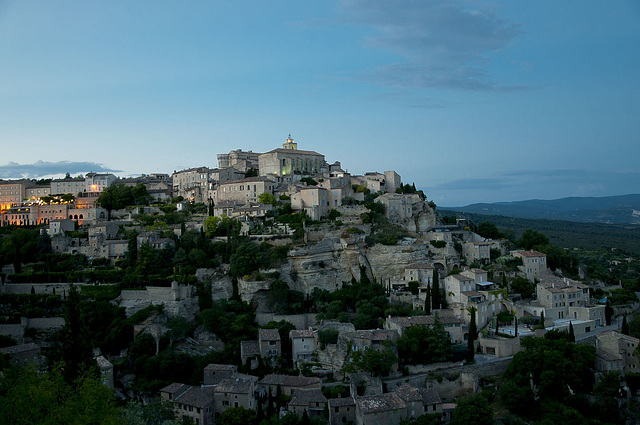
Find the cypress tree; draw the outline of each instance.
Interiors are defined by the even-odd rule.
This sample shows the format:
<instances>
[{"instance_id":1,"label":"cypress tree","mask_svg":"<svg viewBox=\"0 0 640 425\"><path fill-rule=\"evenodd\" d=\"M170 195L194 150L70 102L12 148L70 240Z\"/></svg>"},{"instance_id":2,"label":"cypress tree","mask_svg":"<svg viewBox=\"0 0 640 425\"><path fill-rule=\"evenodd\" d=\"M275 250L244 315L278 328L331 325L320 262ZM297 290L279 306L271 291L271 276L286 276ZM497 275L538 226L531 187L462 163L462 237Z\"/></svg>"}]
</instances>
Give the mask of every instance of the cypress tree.
<instances>
[{"instance_id":1,"label":"cypress tree","mask_svg":"<svg viewBox=\"0 0 640 425\"><path fill-rule=\"evenodd\" d=\"M611 325L611 321L614 311L609 300L607 300L605 307L605 316L606 324L607 326Z\"/></svg>"},{"instance_id":2,"label":"cypress tree","mask_svg":"<svg viewBox=\"0 0 640 425\"><path fill-rule=\"evenodd\" d=\"M474 360L475 352L475 343L477 331L476 318L476 307L471 307L467 310L470 314L470 321L468 337L468 348L469 352L468 357L468 361L471 362Z\"/></svg>"},{"instance_id":3,"label":"cypress tree","mask_svg":"<svg viewBox=\"0 0 640 425\"><path fill-rule=\"evenodd\" d=\"M440 308L440 296L439 277L437 269L434 269L433 275L432 298L432 309L435 310Z\"/></svg>"},{"instance_id":4,"label":"cypress tree","mask_svg":"<svg viewBox=\"0 0 640 425\"><path fill-rule=\"evenodd\" d=\"M571 321L570 320L569 331L569 342L575 342L575 335L573 326Z\"/></svg>"},{"instance_id":5,"label":"cypress tree","mask_svg":"<svg viewBox=\"0 0 640 425\"><path fill-rule=\"evenodd\" d=\"M431 313L431 286L429 285L428 284L427 288L425 300L425 313L428 315L432 314Z\"/></svg>"},{"instance_id":6,"label":"cypress tree","mask_svg":"<svg viewBox=\"0 0 640 425\"><path fill-rule=\"evenodd\" d=\"M545 322L544 311L542 311L540 317L540 322L538 326L539 329L544 329L545 327Z\"/></svg>"},{"instance_id":7,"label":"cypress tree","mask_svg":"<svg viewBox=\"0 0 640 425\"><path fill-rule=\"evenodd\" d=\"M625 335L629 335L630 333L629 325L628 325L626 317L626 313L623 317L623 319L621 327L621 333Z\"/></svg>"}]
</instances>

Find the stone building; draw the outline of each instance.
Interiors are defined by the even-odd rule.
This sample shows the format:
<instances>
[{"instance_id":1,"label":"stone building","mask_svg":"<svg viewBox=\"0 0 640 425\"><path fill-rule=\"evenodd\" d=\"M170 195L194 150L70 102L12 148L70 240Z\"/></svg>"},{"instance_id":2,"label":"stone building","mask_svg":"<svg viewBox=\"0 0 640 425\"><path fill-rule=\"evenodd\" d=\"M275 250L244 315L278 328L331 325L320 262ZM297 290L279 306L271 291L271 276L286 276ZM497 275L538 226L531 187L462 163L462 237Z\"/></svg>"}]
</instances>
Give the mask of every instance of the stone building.
<instances>
[{"instance_id":1,"label":"stone building","mask_svg":"<svg viewBox=\"0 0 640 425\"><path fill-rule=\"evenodd\" d=\"M257 403L255 395L256 386L258 378L254 376L236 373L230 378L223 379L216 385L214 390L215 406L215 415L216 419L229 408L240 407L257 410Z\"/></svg>"},{"instance_id":2,"label":"stone building","mask_svg":"<svg viewBox=\"0 0 640 425\"><path fill-rule=\"evenodd\" d=\"M258 171L259 165L259 160L258 160L260 153L254 152L252 150L244 151L240 149L231 151L227 154L217 154L218 167L221 168L233 167L240 171L245 172L252 168Z\"/></svg>"},{"instance_id":3,"label":"stone building","mask_svg":"<svg viewBox=\"0 0 640 425\"><path fill-rule=\"evenodd\" d=\"M320 173L328 169L324 155L318 153L313 151L298 150L297 145L289 135L282 147L259 155L258 159L260 176L266 176L271 175L280 176L297 173L310 175Z\"/></svg>"},{"instance_id":4,"label":"stone building","mask_svg":"<svg viewBox=\"0 0 640 425\"><path fill-rule=\"evenodd\" d=\"M341 425L349 423L355 423L356 414L355 410L355 400L351 397L346 397L342 398L334 398L328 400L329 412L329 425Z\"/></svg>"},{"instance_id":5,"label":"stone building","mask_svg":"<svg viewBox=\"0 0 640 425\"><path fill-rule=\"evenodd\" d=\"M295 391L290 402L288 404L288 410L293 413L302 416L305 409L310 418L319 418L323 416L323 412L327 404L327 399L323 394L321 389L309 389L303 390Z\"/></svg>"},{"instance_id":6,"label":"stone building","mask_svg":"<svg viewBox=\"0 0 640 425\"><path fill-rule=\"evenodd\" d=\"M215 203L226 201L235 201L241 204L257 203L260 195L264 193L273 194L276 187L276 183L270 179L263 177L251 177L240 180L224 182L218 184L213 199Z\"/></svg>"},{"instance_id":7,"label":"stone building","mask_svg":"<svg viewBox=\"0 0 640 425\"><path fill-rule=\"evenodd\" d=\"M463 255L468 262L480 261L481 262L490 260L490 250L491 244L488 242L465 242L463 245Z\"/></svg>"},{"instance_id":8,"label":"stone building","mask_svg":"<svg viewBox=\"0 0 640 425\"><path fill-rule=\"evenodd\" d=\"M172 402L177 419L189 419L194 423L198 425L212 425L214 422L214 414L215 410L214 401L214 387L194 387L180 383L173 383L161 389L160 393L162 400Z\"/></svg>"},{"instance_id":9,"label":"stone building","mask_svg":"<svg viewBox=\"0 0 640 425\"><path fill-rule=\"evenodd\" d=\"M356 425L399 425L402 420L407 419L407 407L405 402L395 393L388 393L384 394L371 396L357 397L355 401L356 405Z\"/></svg>"},{"instance_id":10,"label":"stone building","mask_svg":"<svg viewBox=\"0 0 640 425\"><path fill-rule=\"evenodd\" d=\"M226 379L230 379L233 375L237 373L237 366L233 365L219 364L210 364L205 367L204 372L204 385L214 385L218 384L221 380Z\"/></svg>"},{"instance_id":11,"label":"stone building","mask_svg":"<svg viewBox=\"0 0 640 425\"><path fill-rule=\"evenodd\" d=\"M298 193L291 194L291 206L294 211L305 211L312 220L318 220L323 217L327 217L330 206L330 200L329 191L323 187L315 186L301 187Z\"/></svg>"},{"instance_id":12,"label":"stone building","mask_svg":"<svg viewBox=\"0 0 640 425\"><path fill-rule=\"evenodd\" d=\"M316 344L314 332L311 330L291 330L289 334L292 345L292 359L294 363L311 361L314 352L316 348Z\"/></svg>"},{"instance_id":13,"label":"stone building","mask_svg":"<svg viewBox=\"0 0 640 425\"><path fill-rule=\"evenodd\" d=\"M258 382L258 386L266 396L269 390L275 395L277 390L277 387L280 386L282 393L287 396L291 396L302 390L317 389L321 389L321 379L315 377L295 376L271 374L267 374L263 379Z\"/></svg>"},{"instance_id":14,"label":"stone building","mask_svg":"<svg viewBox=\"0 0 640 425\"><path fill-rule=\"evenodd\" d=\"M522 259L523 265L519 267L522 272L524 272L527 279L533 282L536 278L540 279L542 275L547 274L547 262L545 254L531 250L529 251L523 250L511 251L511 253L514 257Z\"/></svg>"},{"instance_id":15,"label":"stone building","mask_svg":"<svg viewBox=\"0 0 640 425\"><path fill-rule=\"evenodd\" d=\"M636 373L640 373L640 363L638 357L633 353L640 342L640 339L615 331L606 331L596 336L596 370L599 372L620 371L626 374L630 372Z\"/></svg>"},{"instance_id":16,"label":"stone building","mask_svg":"<svg viewBox=\"0 0 640 425\"><path fill-rule=\"evenodd\" d=\"M393 317L389 316L385 321L384 326L385 329L393 330L397 332L399 336L402 336L404 330L412 326L433 326L437 321L442 324L444 328L450 335L453 343L464 341L464 322L462 318L450 314L446 315L439 315L431 314L433 315L400 317Z\"/></svg>"},{"instance_id":17,"label":"stone building","mask_svg":"<svg viewBox=\"0 0 640 425\"><path fill-rule=\"evenodd\" d=\"M0 181L0 211L6 210L13 206L19 205L25 198L25 189L27 184L27 180L7 180L3 181Z\"/></svg>"}]
</instances>

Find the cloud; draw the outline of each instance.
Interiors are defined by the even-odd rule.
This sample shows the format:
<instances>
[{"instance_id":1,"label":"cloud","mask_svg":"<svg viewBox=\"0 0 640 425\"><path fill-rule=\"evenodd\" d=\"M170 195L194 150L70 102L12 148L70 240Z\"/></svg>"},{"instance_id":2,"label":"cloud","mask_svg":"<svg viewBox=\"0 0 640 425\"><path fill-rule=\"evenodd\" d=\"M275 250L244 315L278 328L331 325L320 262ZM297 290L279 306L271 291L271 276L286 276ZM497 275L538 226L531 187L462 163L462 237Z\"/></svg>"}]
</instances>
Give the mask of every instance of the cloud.
<instances>
[{"instance_id":1,"label":"cloud","mask_svg":"<svg viewBox=\"0 0 640 425\"><path fill-rule=\"evenodd\" d=\"M390 51L402 57L401 61L380 66L366 73L366 79L382 85L417 88L437 88L470 90L503 91L527 89L526 85L509 85L495 82L490 70L492 62L489 56L507 47L522 31L520 25L501 18L490 7L480 7L480 2L467 2L460 0L442 1L428 0L396 2L385 0L343 0L342 7L346 23L370 27L376 30L376 35L366 38L366 46Z\"/></svg>"},{"instance_id":2,"label":"cloud","mask_svg":"<svg viewBox=\"0 0 640 425\"><path fill-rule=\"evenodd\" d=\"M412 91L400 90L398 91L363 95L362 98L366 101L382 101L386 103L395 103L412 108L429 109L439 109L448 106L450 102L428 97L422 96Z\"/></svg>"},{"instance_id":3,"label":"cloud","mask_svg":"<svg viewBox=\"0 0 640 425\"><path fill-rule=\"evenodd\" d=\"M48 177L58 175L63 175L68 172L73 175L78 173L95 172L118 172L122 171L111 169L102 164L91 162L81 162L61 161L57 162L37 161L36 163L30 164L19 164L14 162L10 162L4 165L0 165L0 178L29 178Z\"/></svg>"}]
</instances>

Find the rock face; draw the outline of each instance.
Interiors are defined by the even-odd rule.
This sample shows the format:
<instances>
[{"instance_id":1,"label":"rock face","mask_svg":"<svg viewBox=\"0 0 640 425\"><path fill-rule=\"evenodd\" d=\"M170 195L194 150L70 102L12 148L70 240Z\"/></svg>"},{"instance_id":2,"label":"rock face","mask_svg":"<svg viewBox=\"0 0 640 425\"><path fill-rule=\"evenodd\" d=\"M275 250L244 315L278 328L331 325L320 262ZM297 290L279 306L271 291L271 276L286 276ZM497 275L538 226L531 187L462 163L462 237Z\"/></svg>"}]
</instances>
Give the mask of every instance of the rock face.
<instances>
[{"instance_id":1,"label":"rock face","mask_svg":"<svg viewBox=\"0 0 640 425\"><path fill-rule=\"evenodd\" d=\"M233 293L233 285L231 276L229 274L220 272L216 269L203 268L196 270L196 277L199 283L211 283L211 295L213 300L228 299L232 297Z\"/></svg>"},{"instance_id":2,"label":"rock face","mask_svg":"<svg viewBox=\"0 0 640 425\"><path fill-rule=\"evenodd\" d=\"M393 246L377 245L367 248L361 237L347 240L336 237L327 237L321 243L291 252L287 264L280 268L281 279L288 283L291 289L299 291L305 294L309 294L316 288L334 291L341 288L344 282L349 283L353 278L360 280L360 266L364 267L369 278L380 283L402 276L405 267L410 264L427 260L428 247L424 244L398 245Z\"/></svg>"}]
</instances>

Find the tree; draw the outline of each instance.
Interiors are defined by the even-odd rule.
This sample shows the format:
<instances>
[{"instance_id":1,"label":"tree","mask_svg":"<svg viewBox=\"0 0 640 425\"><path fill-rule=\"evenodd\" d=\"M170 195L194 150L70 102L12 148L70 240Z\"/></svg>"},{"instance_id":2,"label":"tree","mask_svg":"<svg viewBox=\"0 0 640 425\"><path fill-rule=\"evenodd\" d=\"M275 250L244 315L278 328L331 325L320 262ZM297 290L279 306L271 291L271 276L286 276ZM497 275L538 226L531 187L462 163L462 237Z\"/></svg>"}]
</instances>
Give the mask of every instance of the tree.
<instances>
[{"instance_id":1,"label":"tree","mask_svg":"<svg viewBox=\"0 0 640 425\"><path fill-rule=\"evenodd\" d=\"M414 365L446 361L451 353L451 338L438 319L434 324L430 326L415 325L407 328L397 342L399 357L403 364Z\"/></svg>"},{"instance_id":2,"label":"tree","mask_svg":"<svg viewBox=\"0 0 640 425\"><path fill-rule=\"evenodd\" d=\"M217 420L216 423L218 425L253 425L257 424L257 419L256 412L251 409L247 409L243 407L232 407L223 412Z\"/></svg>"},{"instance_id":3,"label":"tree","mask_svg":"<svg viewBox=\"0 0 640 425\"><path fill-rule=\"evenodd\" d=\"M437 269L434 269L433 273L432 288L432 306L433 310L439 309L441 304L440 299L441 295L440 294L439 277L439 273Z\"/></svg>"},{"instance_id":4,"label":"tree","mask_svg":"<svg viewBox=\"0 0 640 425\"><path fill-rule=\"evenodd\" d=\"M276 205L277 202L275 197L273 194L264 192L258 196L258 202L263 204Z\"/></svg>"},{"instance_id":5,"label":"tree","mask_svg":"<svg viewBox=\"0 0 640 425\"><path fill-rule=\"evenodd\" d=\"M32 367L21 368L11 367L0 374L0 422L10 424L45 424L50 425L75 424L79 425L98 424L116 425L121 423L111 390L104 386L96 374L86 372L78 376L72 384L65 381L59 368L55 368L50 372L38 372Z\"/></svg>"},{"instance_id":6,"label":"tree","mask_svg":"<svg viewBox=\"0 0 640 425\"><path fill-rule=\"evenodd\" d=\"M238 277L250 274L252 272L258 269L262 263L262 257L258 246L251 242L244 242L239 245L230 259L230 272L233 276Z\"/></svg>"},{"instance_id":7,"label":"tree","mask_svg":"<svg viewBox=\"0 0 640 425\"><path fill-rule=\"evenodd\" d=\"M92 354L93 344L89 330L85 322L84 314L82 310L80 293L78 289L74 284L69 287L69 295L67 298L65 309L65 324L58 334L58 354L64 363L63 374L68 383L74 382L82 373L95 365Z\"/></svg>"},{"instance_id":8,"label":"tree","mask_svg":"<svg viewBox=\"0 0 640 425\"><path fill-rule=\"evenodd\" d=\"M126 207L135 203L135 199L132 188L121 183L117 183L109 187L105 188L98 200L99 205L111 212L114 209L121 209Z\"/></svg>"},{"instance_id":9,"label":"tree","mask_svg":"<svg viewBox=\"0 0 640 425\"><path fill-rule=\"evenodd\" d=\"M524 298L530 298L534 294L536 289L534 284L530 281L522 276L518 276L512 281L510 286L511 290L511 293L518 293Z\"/></svg>"},{"instance_id":10,"label":"tree","mask_svg":"<svg viewBox=\"0 0 640 425\"><path fill-rule=\"evenodd\" d=\"M569 342L574 342L574 344L576 340L575 335L574 329L571 321L570 320L569 331Z\"/></svg>"},{"instance_id":11,"label":"tree","mask_svg":"<svg viewBox=\"0 0 640 425\"><path fill-rule=\"evenodd\" d=\"M412 295L418 295L419 291L420 282L416 281L409 281L408 284L409 291L410 291Z\"/></svg>"},{"instance_id":12,"label":"tree","mask_svg":"<svg viewBox=\"0 0 640 425\"><path fill-rule=\"evenodd\" d=\"M475 355L475 341L477 336L476 313L477 309L472 306L467 309L470 315L470 321L468 335L468 346L469 354L468 361L473 362Z\"/></svg>"},{"instance_id":13,"label":"tree","mask_svg":"<svg viewBox=\"0 0 640 425\"><path fill-rule=\"evenodd\" d=\"M526 229L521 236L517 243L519 247L529 250L539 245L549 245L549 238L543 234L535 230L531 229Z\"/></svg>"},{"instance_id":14,"label":"tree","mask_svg":"<svg viewBox=\"0 0 640 425\"><path fill-rule=\"evenodd\" d=\"M482 221L484 222L479 223L476 233L485 238L490 239L502 239L503 236L496 226L496 225L492 223L487 221Z\"/></svg>"},{"instance_id":15,"label":"tree","mask_svg":"<svg viewBox=\"0 0 640 425\"><path fill-rule=\"evenodd\" d=\"M399 360L390 344L379 350L371 347L364 351L353 351L351 354L351 361L354 366L361 370L369 372L373 376L387 376L391 371L395 363Z\"/></svg>"},{"instance_id":16,"label":"tree","mask_svg":"<svg viewBox=\"0 0 640 425\"><path fill-rule=\"evenodd\" d=\"M427 288L427 289L425 297L425 313L428 315L432 314L431 313L431 302L432 304L431 297L431 287L428 283Z\"/></svg>"},{"instance_id":17,"label":"tree","mask_svg":"<svg viewBox=\"0 0 640 425\"><path fill-rule=\"evenodd\" d=\"M493 411L486 398L479 394L473 394L459 401L456 406L453 413L452 425L465 425L469 424L480 425L491 425L494 423L493 418Z\"/></svg>"},{"instance_id":18,"label":"tree","mask_svg":"<svg viewBox=\"0 0 640 425\"><path fill-rule=\"evenodd\" d=\"M614 312L614 310L609 300L607 300L605 307L605 318L607 326L611 326L611 320L613 316Z\"/></svg>"},{"instance_id":19,"label":"tree","mask_svg":"<svg viewBox=\"0 0 640 425\"><path fill-rule=\"evenodd\" d=\"M623 317L623 319L621 327L621 333L625 335L629 335L630 333L630 331L629 326L627 322L627 318L626 313Z\"/></svg>"}]
</instances>

